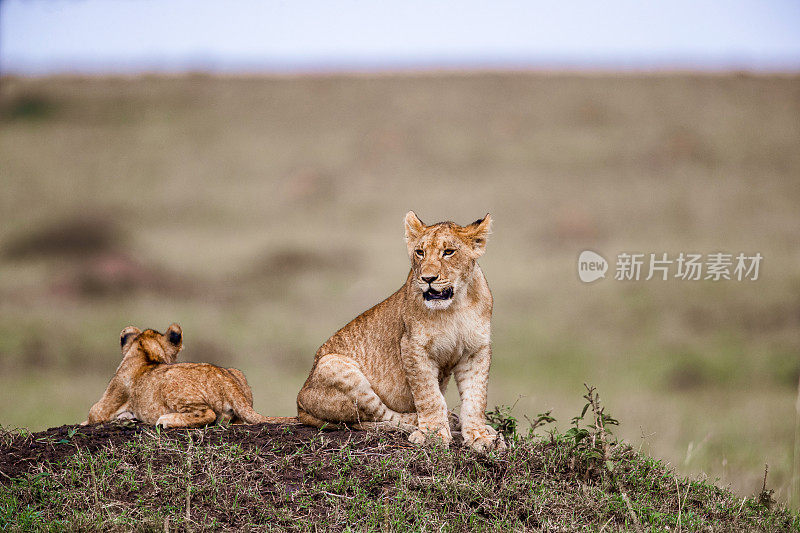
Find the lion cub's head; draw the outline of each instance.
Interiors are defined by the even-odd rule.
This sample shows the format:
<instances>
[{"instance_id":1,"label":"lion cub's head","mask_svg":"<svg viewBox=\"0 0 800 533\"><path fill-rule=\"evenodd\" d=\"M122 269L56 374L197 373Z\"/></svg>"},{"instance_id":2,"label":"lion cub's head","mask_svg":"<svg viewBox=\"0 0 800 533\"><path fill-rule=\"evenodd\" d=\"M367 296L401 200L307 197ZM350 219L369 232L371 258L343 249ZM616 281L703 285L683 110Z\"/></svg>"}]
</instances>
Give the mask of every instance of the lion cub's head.
<instances>
[{"instance_id":1,"label":"lion cub's head","mask_svg":"<svg viewBox=\"0 0 800 533\"><path fill-rule=\"evenodd\" d=\"M152 329L142 331L133 326L129 326L122 330L120 337L120 342L123 359L135 357L144 358L144 362L157 363L172 363L176 361L178 354L182 348L182 330L178 324L174 323L169 326L166 333L162 334Z\"/></svg>"},{"instance_id":2,"label":"lion cub's head","mask_svg":"<svg viewBox=\"0 0 800 533\"><path fill-rule=\"evenodd\" d=\"M454 300L463 296L469 280L473 273L477 258L484 254L487 236L490 232L491 218L489 214L467 226L460 226L452 222L443 222L428 226L421 222L414 212L410 211L405 216L405 237L412 265L412 281L419 290L419 294L427 308L435 310L447 309Z\"/></svg>"}]
</instances>

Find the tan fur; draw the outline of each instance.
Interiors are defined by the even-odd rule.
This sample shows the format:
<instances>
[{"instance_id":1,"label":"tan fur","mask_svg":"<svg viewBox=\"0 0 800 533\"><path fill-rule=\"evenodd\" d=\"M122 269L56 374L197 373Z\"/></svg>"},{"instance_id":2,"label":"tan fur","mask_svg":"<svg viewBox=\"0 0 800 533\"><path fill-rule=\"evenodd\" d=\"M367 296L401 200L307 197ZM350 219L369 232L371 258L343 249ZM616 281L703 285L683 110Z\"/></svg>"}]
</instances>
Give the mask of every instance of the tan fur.
<instances>
[{"instance_id":1,"label":"tan fur","mask_svg":"<svg viewBox=\"0 0 800 533\"><path fill-rule=\"evenodd\" d=\"M503 440L485 421L486 395L491 356L490 333L492 296L477 260L483 254L491 222L489 215L467 226L446 222L425 226L412 211L405 218L406 241L411 262L411 270L404 286L388 298L348 323L319 348L310 374L297 398L299 422L320 427L325 423L348 422L367 427L386 424L413 428L409 440L418 444L434 434L447 443L452 440L444 394L450 375L454 376L462 401L460 420L464 442L478 450L505 447ZM431 287L443 295L452 289L452 299L426 301L422 294Z\"/></svg>"},{"instance_id":2,"label":"tan fur","mask_svg":"<svg viewBox=\"0 0 800 533\"><path fill-rule=\"evenodd\" d=\"M164 335L151 329L142 331L132 326L123 329L120 337L123 359L102 397L90 410L87 423L96 423L119 418L135 418L146 423L169 427L199 427L218 421L256 423L294 421L295 419L264 417L253 409L252 392L243 373L235 368L228 369L205 363L174 363L182 346L182 330L177 324L172 324Z\"/></svg>"}]
</instances>

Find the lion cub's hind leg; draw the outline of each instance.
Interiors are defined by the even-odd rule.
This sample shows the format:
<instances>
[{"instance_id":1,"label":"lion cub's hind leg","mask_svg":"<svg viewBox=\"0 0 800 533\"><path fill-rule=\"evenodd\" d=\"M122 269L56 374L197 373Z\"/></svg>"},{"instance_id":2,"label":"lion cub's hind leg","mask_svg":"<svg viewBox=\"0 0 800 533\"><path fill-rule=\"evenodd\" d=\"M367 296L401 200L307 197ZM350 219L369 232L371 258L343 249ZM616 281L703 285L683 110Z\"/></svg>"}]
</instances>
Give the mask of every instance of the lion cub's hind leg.
<instances>
[{"instance_id":1,"label":"lion cub's hind leg","mask_svg":"<svg viewBox=\"0 0 800 533\"><path fill-rule=\"evenodd\" d=\"M389 408L375 392L357 363L351 358L337 354L328 354L319 359L310 380L298 394L299 419L302 423L319 426L327 422L345 422L361 424L383 422L397 424L414 424L417 416L413 413L399 413Z\"/></svg>"},{"instance_id":2,"label":"lion cub's hind leg","mask_svg":"<svg viewBox=\"0 0 800 533\"><path fill-rule=\"evenodd\" d=\"M236 368L227 368L226 370L232 375L238 384L241 391L244 395L249 405L253 406L253 399L252 390L248 383L244 373Z\"/></svg>"},{"instance_id":3,"label":"lion cub's hind leg","mask_svg":"<svg viewBox=\"0 0 800 533\"><path fill-rule=\"evenodd\" d=\"M231 374L237 383L240 391L244 396L249 406L253 407L253 398L252 391L243 372L235 368L227 368L226 370ZM244 420L236 415L232 408L227 413L223 413L219 418L219 422L226 424L228 423L235 424L245 424Z\"/></svg>"},{"instance_id":4,"label":"lion cub's hind leg","mask_svg":"<svg viewBox=\"0 0 800 533\"><path fill-rule=\"evenodd\" d=\"M217 417L215 412L207 406L192 406L195 408L187 408L187 410L181 412L169 413L162 415L157 420L156 425L166 428L179 427L185 427L192 428L205 426L215 422Z\"/></svg>"}]
</instances>

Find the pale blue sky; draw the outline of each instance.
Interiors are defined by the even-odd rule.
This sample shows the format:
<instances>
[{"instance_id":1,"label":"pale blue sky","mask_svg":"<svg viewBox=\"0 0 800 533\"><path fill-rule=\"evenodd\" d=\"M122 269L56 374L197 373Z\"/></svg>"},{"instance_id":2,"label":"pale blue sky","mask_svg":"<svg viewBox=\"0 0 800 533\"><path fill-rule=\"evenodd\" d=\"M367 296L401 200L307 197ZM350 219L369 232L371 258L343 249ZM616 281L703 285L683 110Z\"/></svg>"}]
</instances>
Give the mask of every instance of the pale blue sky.
<instances>
[{"instance_id":1,"label":"pale blue sky","mask_svg":"<svg viewBox=\"0 0 800 533\"><path fill-rule=\"evenodd\" d=\"M38 73L70 71L101 72L130 72L159 70L264 71L362 70L412 68L608 68L637 69L670 68L781 70L800 70L800 0L722 1L669 0L664 2L596 0L533 1L337 0L1 0L0 5L0 69L5 72Z\"/></svg>"}]
</instances>

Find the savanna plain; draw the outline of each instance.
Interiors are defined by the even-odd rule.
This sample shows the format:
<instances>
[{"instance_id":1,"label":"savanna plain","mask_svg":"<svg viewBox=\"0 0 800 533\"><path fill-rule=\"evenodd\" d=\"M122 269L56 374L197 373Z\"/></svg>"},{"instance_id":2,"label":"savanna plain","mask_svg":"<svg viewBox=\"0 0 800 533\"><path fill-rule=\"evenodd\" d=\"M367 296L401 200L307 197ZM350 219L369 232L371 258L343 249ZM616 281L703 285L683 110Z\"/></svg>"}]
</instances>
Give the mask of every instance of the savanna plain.
<instances>
[{"instance_id":1,"label":"savanna plain","mask_svg":"<svg viewBox=\"0 0 800 533\"><path fill-rule=\"evenodd\" d=\"M584 382L597 387L608 411L621 422L616 432L638 450L663 460L682 474L706 477L745 496L761 490L766 463L776 499L789 502L797 416L795 408L800 362L800 84L796 76L660 74L434 73L413 75L256 77L188 76L0 78L0 425L38 430L82 421L119 363L118 332L128 324L164 330L171 321L180 322L186 339L181 359L237 366L247 374L260 413L293 416L295 398L320 344L345 323L398 288L409 270L401 220L411 208L427 223L449 219L465 225L491 211L495 223L482 264L495 299L489 405L510 405L519 420L550 410L562 432L583 404ZM757 281L614 281L614 261L618 253L716 253L760 253L764 258ZM612 262L607 278L585 285L576 275L577 256L589 248ZM448 404L458 406L457 391L450 387Z\"/></svg>"}]
</instances>

